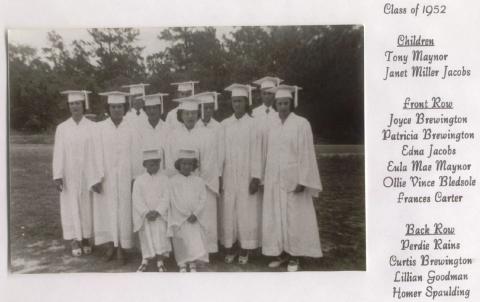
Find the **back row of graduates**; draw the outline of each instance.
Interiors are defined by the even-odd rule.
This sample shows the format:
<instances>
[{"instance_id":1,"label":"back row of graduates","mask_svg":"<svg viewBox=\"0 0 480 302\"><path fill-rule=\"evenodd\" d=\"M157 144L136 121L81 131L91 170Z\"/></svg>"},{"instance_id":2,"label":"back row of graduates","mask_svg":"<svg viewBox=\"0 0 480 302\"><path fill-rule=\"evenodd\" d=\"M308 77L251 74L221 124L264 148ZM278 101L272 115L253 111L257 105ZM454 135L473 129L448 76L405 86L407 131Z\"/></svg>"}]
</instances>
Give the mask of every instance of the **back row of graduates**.
<instances>
[{"instance_id":1,"label":"back row of graduates","mask_svg":"<svg viewBox=\"0 0 480 302\"><path fill-rule=\"evenodd\" d=\"M212 116L217 107L217 92L194 93L195 82L178 83L177 107L169 112L164 123L162 119L164 93L145 95L146 84L128 85L129 93L114 91L99 94L107 97L109 118L96 123L84 117L88 105L88 91L66 91L71 117L59 125L56 130L53 160L53 179L60 193L61 217L64 240L71 240L73 256L91 253L93 245L106 244L104 260L111 260L114 256L123 263L127 260L125 250L134 247L133 232L139 231L143 260L139 270L145 269L148 259L156 258L159 270L164 270L163 259L170 250L160 250L154 231L146 228L147 223L159 220L166 224L172 237L172 213L180 199L195 199L194 185L178 184L182 189L170 187L169 191L183 192L182 198L170 193L170 205L167 211L154 209L161 199L160 184L135 185L137 179L155 176L146 167L153 151L158 150L159 174L171 180L182 173L177 161L187 152L194 152L198 165L192 176L199 177L204 184L205 198L201 208L187 215L182 223L196 223L201 225L205 238L194 244L203 244L206 256L192 253L194 259L188 259L187 244L176 246L173 238L175 256L181 270L185 271L185 264L190 263L193 272L197 260L208 261L208 253L218 253L218 241L226 248L225 262L231 264L238 257L238 264L248 264L250 251L261 247L263 255L275 257L268 267L278 267L286 263L289 271L299 270L299 256L322 257L317 220L312 200L322 189L314 148L312 131L309 122L293 112L298 103L298 86L280 85L281 80L274 77L265 77L253 83L259 85L263 104L252 111L252 85L234 84L224 89L231 92L231 104L234 114L219 123ZM132 99L132 109L128 110L127 96ZM195 204L201 200L186 200L187 204Z\"/></svg>"}]
</instances>

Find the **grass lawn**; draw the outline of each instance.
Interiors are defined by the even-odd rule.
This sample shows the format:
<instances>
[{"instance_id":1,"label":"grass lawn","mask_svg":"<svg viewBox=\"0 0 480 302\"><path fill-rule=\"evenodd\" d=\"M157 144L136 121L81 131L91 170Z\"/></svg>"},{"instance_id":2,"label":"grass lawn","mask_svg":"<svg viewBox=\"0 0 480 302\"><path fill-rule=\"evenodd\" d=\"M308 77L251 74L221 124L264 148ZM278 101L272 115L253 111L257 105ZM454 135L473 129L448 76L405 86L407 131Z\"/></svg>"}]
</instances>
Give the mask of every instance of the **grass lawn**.
<instances>
[{"instance_id":1,"label":"grass lawn","mask_svg":"<svg viewBox=\"0 0 480 302\"><path fill-rule=\"evenodd\" d=\"M123 266L118 266L115 261L106 263L100 259L102 248L97 248L92 255L72 258L62 239L59 209L59 198L51 180L52 138L45 136L24 137L16 134L10 138L10 190L9 213L10 259L10 271L16 273L92 272L134 272L142 259L137 251L132 251L129 263ZM302 263L305 270L365 270L365 234L364 165L363 146L318 146L320 172L325 190L315 202L324 257L320 259L304 259ZM221 252L211 258L211 264L202 270L211 271L282 271L286 269L269 269L265 266L269 260L261 256L259 250L251 259L250 263L244 266L223 264ZM170 270L176 270L173 260L166 264Z\"/></svg>"}]
</instances>

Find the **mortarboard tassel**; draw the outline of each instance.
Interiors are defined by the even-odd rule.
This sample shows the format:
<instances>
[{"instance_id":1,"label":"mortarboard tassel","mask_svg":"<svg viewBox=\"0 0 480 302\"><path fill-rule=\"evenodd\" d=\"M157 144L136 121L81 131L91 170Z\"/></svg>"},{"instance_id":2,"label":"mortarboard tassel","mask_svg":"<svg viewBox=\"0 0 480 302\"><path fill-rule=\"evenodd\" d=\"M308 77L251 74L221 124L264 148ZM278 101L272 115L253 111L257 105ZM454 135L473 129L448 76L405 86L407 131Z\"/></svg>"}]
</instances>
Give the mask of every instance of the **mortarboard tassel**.
<instances>
[{"instance_id":1,"label":"mortarboard tassel","mask_svg":"<svg viewBox=\"0 0 480 302\"><path fill-rule=\"evenodd\" d=\"M250 85L246 85L248 86L249 98L249 106L252 106L252 96L251 98L252 94L252 87Z\"/></svg>"},{"instance_id":2,"label":"mortarboard tassel","mask_svg":"<svg viewBox=\"0 0 480 302\"><path fill-rule=\"evenodd\" d=\"M164 110L163 99L163 95L160 96L161 102L161 113L163 116Z\"/></svg>"},{"instance_id":3,"label":"mortarboard tassel","mask_svg":"<svg viewBox=\"0 0 480 302\"><path fill-rule=\"evenodd\" d=\"M295 90L294 103L294 107L295 109L298 105L298 86L295 85Z\"/></svg>"},{"instance_id":4,"label":"mortarboard tassel","mask_svg":"<svg viewBox=\"0 0 480 302\"><path fill-rule=\"evenodd\" d=\"M83 91L85 98L85 106L86 110L89 110L89 103L88 94L86 90L83 90Z\"/></svg>"}]
</instances>

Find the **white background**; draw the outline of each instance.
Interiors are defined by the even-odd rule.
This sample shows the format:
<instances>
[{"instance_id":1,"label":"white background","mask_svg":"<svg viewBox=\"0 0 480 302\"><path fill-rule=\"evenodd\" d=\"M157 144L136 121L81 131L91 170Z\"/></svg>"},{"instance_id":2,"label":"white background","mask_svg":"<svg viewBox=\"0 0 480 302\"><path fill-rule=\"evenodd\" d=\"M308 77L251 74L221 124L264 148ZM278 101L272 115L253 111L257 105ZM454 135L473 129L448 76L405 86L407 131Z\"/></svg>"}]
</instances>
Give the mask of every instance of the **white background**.
<instances>
[{"instance_id":1,"label":"white background","mask_svg":"<svg viewBox=\"0 0 480 302\"><path fill-rule=\"evenodd\" d=\"M468 268L471 278L468 284L473 290L469 301L480 301L480 271L478 260L480 253L480 227L476 222L480 217L479 186L465 194L468 201L460 207L400 207L394 203L394 194L381 186L387 158L398 155L398 144L388 144L380 141L380 130L385 127L389 111L400 111L403 98L408 94L420 97L436 94L451 98L455 101L458 114L469 113L470 126L480 135L480 119L473 113L480 112L480 63L478 59L480 52L480 1L424 1L430 3L449 5L447 15L434 17L388 16L383 15L384 1L339 0L335 1L244 0L232 1L158 1L138 0L134 1L64 0L51 1L1 0L0 5L0 20L4 36L6 28L25 28L130 26L134 27L215 25L295 25L322 24L363 24L365 33L365 76L367 232L367 272L331 272L283 274L263 273L147 274L86 274L8 275L7 270L7 218L6 179L1 182L0 217L0 301L7 301L152 301L249 301L253 299L263 301L391 301L393 270L387 266L389 255L398 251L400 238L404 232L404 224L408 222L428 223L439 221L456 225L459 239L463 243L462 254L476 259L475 265ZM473 75L467 79L453 79L449 81L431 80L416 82L409 80L382 81L385 63L383 53L396 44L396 36L401 33L434 36L438 47L449 54L449 63L470 66ZM479 178L479 138L474 142L461 145L462 157L469 157L474 169L475 177ZM0 99L6 103L5 43L0 45ZM6 135L6 114L0 114L1 134ZM417 1L388 1L406 7L413 6ZM6 161L0 161L1 168L7 176ZM6 146L2 146L1 155L6 159ZM437 301L458 301L449 298Z\"/></svg>"}]
</instances>

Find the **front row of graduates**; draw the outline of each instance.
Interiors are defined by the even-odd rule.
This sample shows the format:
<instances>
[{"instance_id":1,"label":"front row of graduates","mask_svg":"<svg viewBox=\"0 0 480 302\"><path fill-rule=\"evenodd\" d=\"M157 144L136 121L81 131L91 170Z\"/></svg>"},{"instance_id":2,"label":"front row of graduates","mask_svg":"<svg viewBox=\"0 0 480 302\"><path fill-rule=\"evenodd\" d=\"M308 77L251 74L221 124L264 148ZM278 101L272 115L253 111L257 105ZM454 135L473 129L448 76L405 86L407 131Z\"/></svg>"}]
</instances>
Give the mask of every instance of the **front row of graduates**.
<instances>
[{"instance_id":1,"label":"front row of graduates","mask_svg":"<svg viewBox=\"0 0 480 302\"><path fill-rule=\"evenodd\" d=\"M298 87L283 85L262 85L262 97L271 102L258 107L253 118L249 112L251 104L251 88L247 85L234 84L226 89L232 92L233 115L213 127L211 122L198 119L198 101L203 94L183 98L178 108L179 124L175 127L167 127L144 98L148 118L142 127L124 118L126 93L107 93L110 118L96 124L83 118L83 106L88 104L87 97L78 92L69 92L69 105L73 117L57 127L53 165L55 183L61 192L62 224L65 239L72 240L72 254L90 253L93 242L93 223L95 245L106 243L105 260L111 260L115 254L118 260L125 261L124 249L133 247L132 229L138 230L144 259L139 270L145 269L147 258L156 257L159 270L164 270L163 260L170 247L161 238L147 239L164 232L159 227L154 231L144 223L155 225L163 219L174 246L175 256L181 270L185 271L188 263L191 271L195 271L195 260L208 260L208 253L218 252L217 238L226 249L225 263L232 263L237 256L240 264L248 263L249 250L261 247L264 255L277 257L268 265L274 268L288 262L288 270L294 271L299 268L299 256L322 257L317 223L312 198L322 190L314 151L312 131L307 120L292 112L297 104ZM142 163L138 155L147 142L154 143L154 149L161 150L158 161L160 173L171 178L164 183L169 183L170 200L171 210L167 216L162 207L137 207L135 200L140 196L152 198L160 185L146 188L147 179L154 179L148 159ZM177 157L181 150L196 150L198 158L198 168L193 179L181 172L183 160L177 163ZM143 220L137 218L132 221L132 182L135 178L133 193L133 213L140 213ZM201 225L200 237L195 235L194 225ZM94 192L93 208L87 205L92 193L89 188ZM197 178L201 181L203 190L196 192ZM85 222L93 210L93 222ZM179 194L199 194L186 196L175 195L176 185ZM214 93L206 93L202 97L211 98ZM217 201L219 221L217 225ZM274 95L275 103L270 106ZM198 216L201 207L203 215Z\"/></svg>"}]
</instances>

